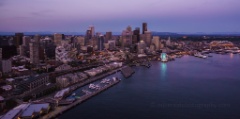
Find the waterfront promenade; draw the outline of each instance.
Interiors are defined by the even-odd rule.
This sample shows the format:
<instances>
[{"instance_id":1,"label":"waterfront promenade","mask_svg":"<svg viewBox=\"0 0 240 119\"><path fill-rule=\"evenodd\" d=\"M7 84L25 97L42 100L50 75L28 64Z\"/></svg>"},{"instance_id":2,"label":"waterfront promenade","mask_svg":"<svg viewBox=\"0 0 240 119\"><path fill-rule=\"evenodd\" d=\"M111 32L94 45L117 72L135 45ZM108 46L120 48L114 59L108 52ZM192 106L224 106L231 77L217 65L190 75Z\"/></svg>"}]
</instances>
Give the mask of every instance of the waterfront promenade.
<instances>
[{"instance_id":1,"label":"waterfront promenade","mask_svg":"<svg viewBox=\"0 0 240 119\"><path fill-rule=\"evenodd\" d=\"M76 100L76 101L69 105L65 106L60 106L55 108L55 110L40 118L41 119L49 119L54 118L59 115L68 110L83 102L92 97L98 94L107 89L120 82L120 80L115 80L117 81L114 81L107 85L102 87L98 90L94 92L86 94L80 97L81 98Z\"/></svg>"}]
</instances>

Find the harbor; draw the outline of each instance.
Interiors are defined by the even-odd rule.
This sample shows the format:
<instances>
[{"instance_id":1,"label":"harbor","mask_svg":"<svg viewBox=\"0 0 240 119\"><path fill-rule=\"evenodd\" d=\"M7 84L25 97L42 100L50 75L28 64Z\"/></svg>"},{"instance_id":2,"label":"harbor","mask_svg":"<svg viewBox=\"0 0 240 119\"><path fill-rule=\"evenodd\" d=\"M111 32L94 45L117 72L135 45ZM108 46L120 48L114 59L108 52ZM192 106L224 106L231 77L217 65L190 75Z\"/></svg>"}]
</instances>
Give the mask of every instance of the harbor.
<instances>
[{"instance_id":1,"label":"harbor","mask_svg":"<svg viewBox=\"0 0 240 119\"><path fill-rule=\"evenodd\" d=\"M112 78L114 79L111 79L111 81L107 81L110 83L105 83L105 85L101 87L100 87L96 90L92 92L88 91L88 93L84 93L86 94L82 96L74 102L66 106L59 106L55 108L55 110L40 118L41 119L50 119L54 118L59 115L70 109L75 107L76 105L80 104L85 101L93 97L107 89L115 85L120 82L120 80L116 78Z\"/></svg>"}]
</instances>

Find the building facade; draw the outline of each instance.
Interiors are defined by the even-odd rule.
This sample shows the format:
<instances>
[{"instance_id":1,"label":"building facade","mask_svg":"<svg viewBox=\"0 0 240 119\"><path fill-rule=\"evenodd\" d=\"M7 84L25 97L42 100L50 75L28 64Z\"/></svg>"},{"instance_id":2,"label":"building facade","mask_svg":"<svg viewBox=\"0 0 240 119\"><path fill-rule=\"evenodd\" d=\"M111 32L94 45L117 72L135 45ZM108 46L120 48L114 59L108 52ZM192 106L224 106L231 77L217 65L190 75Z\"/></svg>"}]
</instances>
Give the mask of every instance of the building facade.
<instances>
[{"instance_id":1,"label":"building facade","mask_svg":"<svg viewBox=\"0 0 240 119\"><path fill-rule=\"evenodd\" d=\"M39 44L35 42L33 42L29 44L30 48L30 63L33 64L38 64L39 62Z\"/></svg>"},{"instance_id":2,"label":"building facade","mask_svg":"<svg viewBox=\"0 0 240 119\"><path fill-rule=\"evenodd\" d=\"M145 34L145 31L148 31L147 27L147 23L144 22L142 25L142 34Z\"/></svg>"},{"instance_id":3,"label":"building facade","mask_svg":"<svg viewBox=\"0 0 240 119\"><path fill-rule=\"evenodd\" d=\"M54 36L54 42L56 46L62 45L61 44L62 39L63 41L63 34L59 34L55 33Z\"/></svg>"},{"instance_id":4,"label":"building facade","mask_svg":"<svg viewBox=\"0 0 240 119\"><path fill-rule=\"evenodd\" d=\"M10 59L6 59L8 60L1 60L0 65L2 73L8 73L12 71L12 60Z\"/></svg>"},{"instance_id":5,"label":"building facade","mask_svg":"<svg viewBox=\"0 0 240 119\"><path fill-rule=\"evenodd\" d=\"M132 37L133 33L131 27L129 26L128 25L127 29L122 32L122 38L121 36L122 40L122 48L129 47L132 45Z\"/></svg>"}]
</instances>

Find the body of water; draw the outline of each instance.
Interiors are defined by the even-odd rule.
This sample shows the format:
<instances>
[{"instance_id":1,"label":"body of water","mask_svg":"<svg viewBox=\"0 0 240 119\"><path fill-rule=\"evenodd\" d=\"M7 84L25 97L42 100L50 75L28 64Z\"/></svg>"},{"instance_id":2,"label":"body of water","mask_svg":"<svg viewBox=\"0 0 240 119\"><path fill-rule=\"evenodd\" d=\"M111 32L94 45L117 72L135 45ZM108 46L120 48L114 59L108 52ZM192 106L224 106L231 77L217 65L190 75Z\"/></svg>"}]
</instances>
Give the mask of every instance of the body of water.
<instances>
[{"instance_id":1,"label":"body of water","mask_svg":"<svg viewBox=\"0 0 240 119\"><path fill-rule=\"evenodd\" d=\"M165 63L154 61L153 60L151 68L141 67L134 67L135 73L129 79L124 79L121 74L113 74L123 79L120 83L92 98L74 108L59 116L58 119L240 119L240 55L236 54L221 55L213 54L213 57L202 59L190 56L185 56L174 61Z\"/></svg>"}]
</instances>

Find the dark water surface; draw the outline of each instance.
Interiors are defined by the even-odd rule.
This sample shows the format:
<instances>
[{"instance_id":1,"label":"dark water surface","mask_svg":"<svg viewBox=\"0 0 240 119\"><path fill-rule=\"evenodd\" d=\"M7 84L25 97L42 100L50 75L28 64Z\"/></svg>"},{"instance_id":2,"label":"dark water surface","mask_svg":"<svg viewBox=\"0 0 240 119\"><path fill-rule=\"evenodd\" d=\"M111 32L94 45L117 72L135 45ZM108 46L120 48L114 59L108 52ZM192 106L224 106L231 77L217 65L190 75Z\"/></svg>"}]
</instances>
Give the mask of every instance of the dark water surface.
<instances>
[{"instance_id":1,"label":"dark water surface","mask_svg":"<svg viewBox=\"0 0 240 119\"><path fill-rule=\"evenodd\" d=\"M205 59L196 58L191 56L185 56L172 62L164 63L153 61L151 68L139 67L135 67L135 74L131 77L125 80L120 73L115 75L122 78L122 81L118 84L72 109L61 115L57 118L64 119L240 119L240 55L236 54L236 55L231 54L225 55L217 55L213 54L213 57Z\"/></svg>"}]
</instances>

